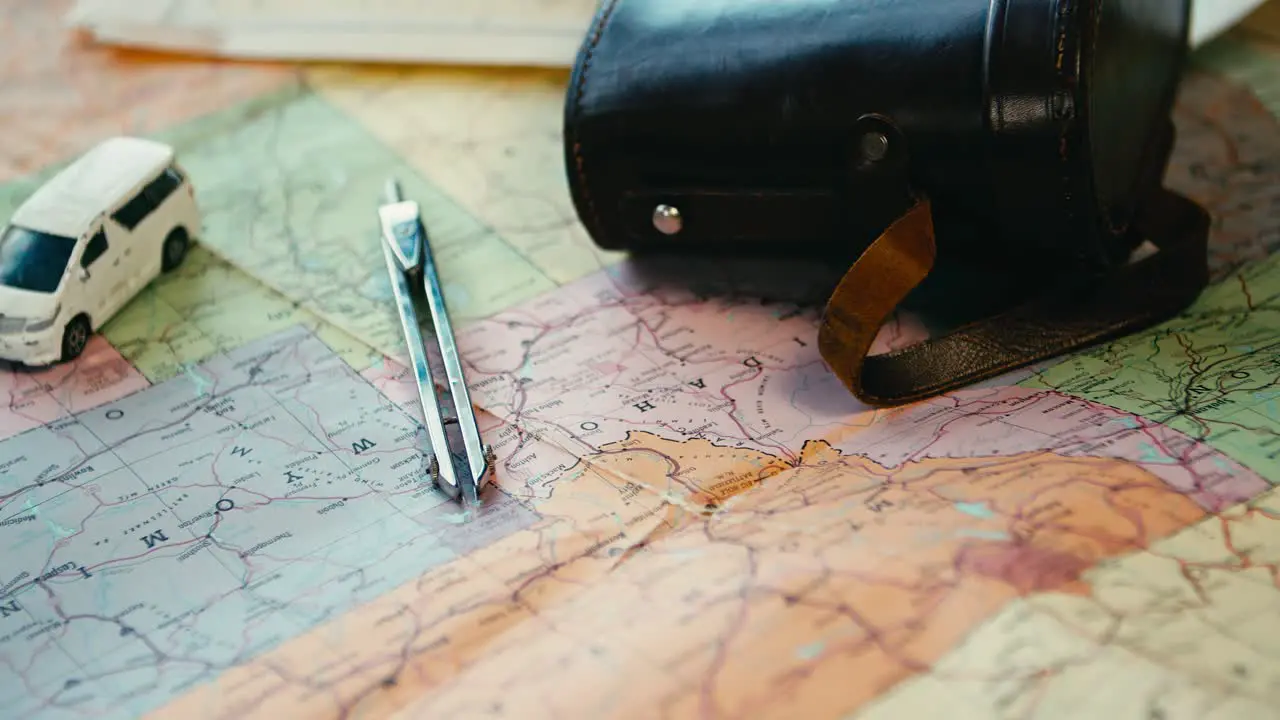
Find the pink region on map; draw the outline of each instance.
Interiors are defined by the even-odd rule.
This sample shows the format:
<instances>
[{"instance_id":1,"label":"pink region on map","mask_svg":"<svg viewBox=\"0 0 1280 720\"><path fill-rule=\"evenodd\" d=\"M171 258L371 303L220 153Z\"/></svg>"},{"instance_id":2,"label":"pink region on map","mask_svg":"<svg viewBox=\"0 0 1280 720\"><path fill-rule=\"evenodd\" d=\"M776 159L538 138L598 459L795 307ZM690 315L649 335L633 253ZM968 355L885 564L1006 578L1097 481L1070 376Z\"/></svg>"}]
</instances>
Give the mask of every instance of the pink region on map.
<instances>
[{"instance_id":1,"label":"pink region on map","mask_svg":"<svg viewBox=\"0 0 1280 720\"><path fill-rule=\"evenodd\" d=\"M390 359L383 358L360 373L363 378L379 390L388 400L403 408L415 408L418 401L417 386L413 376L406 367ZM417 410L416 415L422 414Z\"/></svg>"},{"instance_id":2,"label":"pink region on map","mask_svg":"<svg viewBox=\"0 0 1280 720\"><path fill-rule=\"evenodd\" d=\"M638 291L633 273L624 266L613 272L595 274L537 301L478 323L460 335L474 401L512 424L537 429L543 437L577 455L596 455L642 431L664 438L706 440L722 447L764 452L787 464L798 462L810 442L822 440L843 453L864 456L889 469L928 459L1007 458L1032 451L1067 457L1112 458L1139 465L1212 512L1253 497L1270 487L1263 478L1206 444L1145 419L1058 392L1014 386L1021 375L1011 375L943 397L897 409L871 410L855 400L826 367L816 348L817 309L783 303L744 302L663 290ZM924 336L922 327L893 324L881 332L880 348L914 343ZM699 478L672 476L673 485L699 485Z\"/></svg>"},{"instance_id":3,"label":"pink region on map","mask_svg":"<svg viewBox=\"0 0 1280 720\"><path fill-rule=\"evenodd\" d=\"M406 412L418 422L423 422L423 415L416 382L413 373L406 367L395 360L388 358L384 358L358 374L376 388L386 399ZM485 442L498 442L496 432L507 425L503 420L472 403L476 414L477 427Z\"/></svg>"},{"instance_id":4,"label":"pink region on map","mask_svg":"<svg viewBox=\"0 0 1280 720\"><path fill-rule=\"evenodd\" d=\"M0 392L8 397L7 412L0 412L0 440L53 421L114 401L149 386L148 381L101 336L94 336L90 341L81 357L74 361L39 370L7 369L0 371Z\"/></svg>"},{"instance_id":5,"label":"pink region on map","mask_svg":"<svg viewBox=\"0 0 1280 720\"><path fill-rule=\"evenodd\" d=\"M475 403L515 424L533 421L568 436L575 452L588 452L623 438L629 430L660 428L675 436L694 436L778 454L794 460L801 442L844 427L849 418L869 409L854 399L829 370L816 349L820 305L787 299L765 302L730 294L699 293L624 262L612 270L596 273L531 302L468 327L458 335ZM928 335L919 322L904 316L885 323L872 350L873 354L919 342ZM778 298L801 294L779 291Z\"/></svg>"},{"instance_id":6,"label":"pink region on map","mask_svg":"<svg viewBox=\"0 0 1280 720\"><path fill-rule=\"evenodd\" d=\"M889 412L880 422L859 432L856 439L840 444L891 469L927 458L960 458L1008 456L1046 450L1068 457L1112 458L1131 462L1188 496L1208 511L1217 512L1255 497L1271 487L1265 479L1210 446L1157 423L1099 404L1056 392L1013 386L968 390Z\"/></svg>"}]
</instances>

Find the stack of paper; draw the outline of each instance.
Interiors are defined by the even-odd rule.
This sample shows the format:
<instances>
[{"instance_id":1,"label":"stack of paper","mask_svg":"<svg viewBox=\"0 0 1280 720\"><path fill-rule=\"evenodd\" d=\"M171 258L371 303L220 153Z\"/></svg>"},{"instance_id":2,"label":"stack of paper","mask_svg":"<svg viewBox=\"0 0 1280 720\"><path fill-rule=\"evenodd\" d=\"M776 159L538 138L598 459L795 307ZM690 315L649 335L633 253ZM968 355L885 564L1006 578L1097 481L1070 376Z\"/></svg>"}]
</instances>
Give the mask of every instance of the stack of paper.
<instances>
[{"instance_id":1,"label":"stack of paper","mask_svg":"<svg viewBox=\"0 0 1280 720\"><path fill-rule=\"evenodd\" d=\"M597 0L126 0L78 0L68 21L106 43L182 52L242 58L568 67L572 62L597 6ZM1193 4L1192 45L1196 47L1228 30L1264 4L1266 0L1198 0Z\"/></svg>"},{"instance_id":2,"label":"stack of paper","mask_svg":"<svg viewBox=\"0 0 1280 720\"><path fill-rule=\"evenodd\" d=\"M79 0L70 11L67 22L106 43L169 51L251 59L316 60L567 67L571 64L596 9L596 0Z\"/></svg>"}]
</instances>

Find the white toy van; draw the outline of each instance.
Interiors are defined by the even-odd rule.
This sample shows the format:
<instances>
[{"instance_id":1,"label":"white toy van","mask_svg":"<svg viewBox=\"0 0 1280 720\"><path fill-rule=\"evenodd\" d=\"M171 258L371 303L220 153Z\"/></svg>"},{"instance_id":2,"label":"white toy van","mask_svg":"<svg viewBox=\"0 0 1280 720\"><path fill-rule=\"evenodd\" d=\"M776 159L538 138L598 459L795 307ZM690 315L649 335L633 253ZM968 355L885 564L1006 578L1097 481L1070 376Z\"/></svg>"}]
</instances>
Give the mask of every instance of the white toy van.
<instances>
[{"instance_id":1,"label":"white toy van","mask_svg":"<svg viewBox=\"0 0 1280 720\"><path fill-rule=\"evenodd\" d=\"M98 144L43 185L18 208L0 233L0 359L38 367L72 359L82 352L90 336L161 272L172 270L182 262L191 239L199 233L201 221L192 186L174 159L174 149L162 143L134 137L116 137Z\"/></svg>"}]
</instances>

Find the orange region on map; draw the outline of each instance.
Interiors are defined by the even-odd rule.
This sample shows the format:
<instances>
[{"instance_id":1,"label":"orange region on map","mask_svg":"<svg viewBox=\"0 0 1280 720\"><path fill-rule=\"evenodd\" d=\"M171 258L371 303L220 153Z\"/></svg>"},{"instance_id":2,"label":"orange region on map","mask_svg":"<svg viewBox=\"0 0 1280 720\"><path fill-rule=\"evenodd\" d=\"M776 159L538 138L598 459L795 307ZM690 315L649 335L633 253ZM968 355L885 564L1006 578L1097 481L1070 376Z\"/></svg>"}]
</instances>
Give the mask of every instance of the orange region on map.
<instances>
[{"instance_id":1,"label":"orange region on map","mask_svg":"<svg viewBox=\"0 0 1280 720\"><path fill-rule=\"evenodd\" d=\"M651 493L619 494L629 481L655 487L665 482L670 466L628 457L698 458L712 468L711 442L670 440L639 431L585 463L538 443L539 467L568 461L552 494L535 504L544 520L481 551L459 559L176 700L160 716L238 716L250 710L274 716L388 715L402 709L411 716L475 716L488 710L498 687L504 713L620 717L658 713L676 717L753 711L757 716L795 717L850 711L931 665L982 622L1021 595L1037 592L1089 593L1081 573L1101 561L1137 551L1206 516L1199 506L1138 466L1120 460L1065 457L1044 451L977 459L926 458L892 470L862 457L844 455L818 440L807 444L798 465L731 499L731 511L688 513ZM777 464L769 453L724 449L727 464ZM555 679L529 669L554 666ZM822 689L832 682L843 689L838 697Z\"/></svg>"},{"instance_id":2,"label":"orange region on map","mask_svg":"<svg viewBox=\"0 0 1280 720\"><path fill-rule=\"evenodd\" d=\"M74 361L40 369L0 369L0 396L8 396L8 405L0 413L0 440L53 421L109 403L149 386L148 381L101 336L93 336L81 357Z\"/></svg>"},{"instance_id":3,"label":"orange region on map","mask_svg":"<svg viewBox=\"0 0 1280 720\"><path fill-rule=\"evenodd\" d=\"M71 4L70 0L7 0L0 9L0 122L5 129L5 140L0 146L0 181L33 172L66 160L107 136L120 133L147 134L295 81L297 73L287 68L247 63L190 62L136 52L124 52L87 43L64 27L62 19Z\"/></svg>"},{"instance_id":4,"label":"orange region on map","mask_svg":"<svg viewBox=\"0 0 1280 720\"><path fill-rule=\"evenodd\" d=\"M788 462L751 449L719 447L704 439L691 439L660 452L652 447L652 435L646 432L628 433L628 438L602 449L599 461L615 469L620 476L649 482L651 478L660 478L665 487L658 489L664 495L688 495L690 505L714 508L718 504L754 487L764 480L789 468ZM801 454L801 463L805 462L806 453Z\"/></svg>"},{"instance_id":5,"label":"orange region on map","mask_svg":"<svg viewBox=\"0 0 1280 720\"><path fill-rule=\"evenodd\" d=\"M157 717L242 717L251 712L267 717L334 717L351 705L376 704L378 711L361 707L354 714L371 717L409 702L416 694L443 682L457 682L472 664L488 654L518 652L523 638L547 629L549 619L535 614L538 609L581 591L607 575L623 552L667 522L667 505L651 494L620 500L621 481L545 443L523 437L511 427L494 432L485 429L500 455L518 455L517 470L502 472L498 478L514 492L553 477L556 482L554 494L533 504L542 519L528 528L423 574L420 578L243 665L228 670L215 681L196 688L152 714ZM488 429L492 419L482 414L480 421ZM456 522L467 522L460 512Z\"/></svg>"},{"instance_id":6,"label":"orange region on map","mask_svg":"<svg viewBox=\"0 0 1280 720\"><path fill-rule=\"evenodd\" d=\"M1178 719L1250 720L1270 716L1280 699L1280 489L1272 491L1198 522L1140 552L1097 565L1082 576L1092 589L1088 596L1039 593L1017 600L979 627L932 670L892 689L859 716L860 720L894 720L911 717L1032 717L1068 705L1078 717L1158 717Z\"/></svg>"}]
</instances>

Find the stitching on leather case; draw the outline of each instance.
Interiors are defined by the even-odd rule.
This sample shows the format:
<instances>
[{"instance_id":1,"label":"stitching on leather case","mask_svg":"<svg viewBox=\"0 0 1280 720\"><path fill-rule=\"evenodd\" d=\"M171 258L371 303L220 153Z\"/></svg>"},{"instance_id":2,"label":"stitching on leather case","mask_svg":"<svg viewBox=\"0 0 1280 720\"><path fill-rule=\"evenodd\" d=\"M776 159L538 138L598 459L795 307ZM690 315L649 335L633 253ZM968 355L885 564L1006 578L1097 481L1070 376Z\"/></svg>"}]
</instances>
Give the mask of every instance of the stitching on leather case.
<instances>
[{"instance_id":1,"label":"stitching on leather case","mask_svg":"<svg viewBox=\"0 0 1280 720\"><path fill-rule=\"evenodd\" d=\"M1061 175L1061 187L1065 195L1069 198L1072 191L1072 172L1070 166L1071 154L1068 149L1072 129L1077 123L1082 122L1080 113L1076 112L1072 123L1063 123L1059 139L1059 152ZM1092 31L1089 35L1089 45L1087 49L1082 46L1076 49L1077 56L1095 57L1105 0L1097 0L1094 10ZM1100 211L1101 219L1108 229L1115 231L1115 226L1108 208L1102 207ZM1070 65L1059 62L1058 69L1059 73L1058 80L1063 80L1071 76ZM1059 45L1070 31L1070 26L1058 26L1057 33ZM1085 3L1080 3L1075 6L1076 11L1082 10ZM1084 101L1088 106L1088 111L1092 112L1092 102ZM1081 81L1078 75L1074 80L1077 84ZM1076 153L1080 152L1082 148L1076 147ZM1092 83L1088 91L1093 92Z\"/></svg>"},{"instance_id":2,"label":"stitching on leather case","mask_svg":"<svg viewBox=\"0 0 1280 720\"><path fill-rule=\"evenodd\" d=\"M1106 0L1099 0L1095 10L1094 25L1090 40L1089 55L1090 59L1096 57L1099 34L1106 4ZM1100 212L1103 221L1109 231L1116 234L1128 231L1128 224L1118 225L1112 215L1111 208L1101 203ZM1091 103L1090 112L1093 108Z\"/></svg>"},{"instance_id":3,"label":"stitching on leather case","mask_svg":"<svg viewBox=\"0 0 1280 720\"><path fill-rule=\"evenodd\" d=\"M598 211L588 183L582 146L578 136L577 117L581 111L582 100L585 94L585 87L594 53L598 45L616 7L620 4L621 0L610 0L601 12L590 42L583 56L581 71L579 75L574 102L573 151L579 186L586 204L595 232L603 232Z\"/></svg>"},{"instance_id":4,"label":"stitching on leather case","mask_svg":"<svg viewBox=\"0 0 1280 720\"><path fill-rule=\"evenodd\" d=\"M1081 120L1080 113L1076 110L1071 123L1062 123L1058 143L1061 175L1059 179L1061 192L1065 198L1070 198L1072 194L1071 150L1069 149L1071 132ZM1061 48L1071 28L1071 23L1062 21L1059 17L1055 40ZM1058 75L1057 79L1060 83L1071 75L1070 63L1063 63L1060 58L1058 65ZM1070 211L1070 201L1066 211L1069 217L1075 217L1076 213ZM1077 56L1082 52L1082 48L1076 48L1075 52ZM1078 76L1073 79L1078 86L1080 81ZM1074 10L1078 12L1081 6L1076 5ZM1076 147L1074 151L1079 152L1080 148ZM1054 101L1051 95L1050 102Z\"/></svg>"},{"instance_id":5,"label":"stitching on leather case","mask_svg":"<svg viewBox=\"0 0 1280 720\"><path fill-rule=\"evenodd\" d=\"M1084 48L1079 49L1078 54L1092 58L1096 57L1098 42L1102 20L1107 0L1098 0L1094 8L1092 28L1089 34L1089 45L1086 52ZM1063 187L1070 193L1070 170L1068 166L1068 156L1065 149L1068 138L1070 126L1064 125L1060 141L1063 172ZM1118 234L1127 231L1127 225L1117 225L1108 206L1100 205L1099 214L1103 223L1109 232ZM1093 105L1090 98L1088 112L1093 113ZM1068 74L1065 67L1060 69L1063 75ZM1093 88L1091 83L1089 92L1093 93Z\"/></svg>"}]
</instances>

